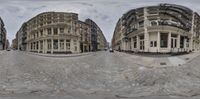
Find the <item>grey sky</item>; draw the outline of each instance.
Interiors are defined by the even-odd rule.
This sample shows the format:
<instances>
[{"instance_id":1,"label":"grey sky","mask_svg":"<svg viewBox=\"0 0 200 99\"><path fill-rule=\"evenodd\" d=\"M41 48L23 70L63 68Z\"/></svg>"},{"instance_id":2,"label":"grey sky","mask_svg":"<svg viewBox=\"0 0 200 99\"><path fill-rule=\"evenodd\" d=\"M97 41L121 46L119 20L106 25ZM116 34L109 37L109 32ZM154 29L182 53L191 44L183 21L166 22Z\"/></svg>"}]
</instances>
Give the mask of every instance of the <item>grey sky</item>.
<instances>
[{"instance_id":1,"label":"grey sky","mask_svg":"<svg viewBox=\"0 0 200 99\"><path fill-rule=\"evenodd\" d=\"M96 22L102 30L107 40L110 42L112 38L113 33L116 23L121 16L126 12L131 9L137 8L139 7L153 5L157 5L160 3L168 3L177 4L181 5L186 6L199 13L200 13L200 0L8 0L1 0L0 3L0 17L2 17L3 21L4 21L8 36L9 41L10 41L14 38L16 33L19 29L20 28L22 23L25 22L31 18L42 12L51 11L70 12L74 12L79 14L79 19L83 21L87 18L90 18Z\"/></svg>"}]
</instances>

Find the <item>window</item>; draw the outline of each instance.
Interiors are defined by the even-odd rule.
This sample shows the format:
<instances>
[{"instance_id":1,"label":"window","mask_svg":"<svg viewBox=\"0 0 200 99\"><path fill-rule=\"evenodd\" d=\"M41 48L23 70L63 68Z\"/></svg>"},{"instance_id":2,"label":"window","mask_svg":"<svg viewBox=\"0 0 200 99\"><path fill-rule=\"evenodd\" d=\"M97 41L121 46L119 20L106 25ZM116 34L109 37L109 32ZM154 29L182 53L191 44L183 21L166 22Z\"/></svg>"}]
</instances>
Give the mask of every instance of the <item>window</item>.
<instances>
[{"instance_id":1,"label":"window","mask_svg":"<svg viewBox=\"0 0 200 99\"><path fill-rule=\"evenodd\" d=\"M52 48L51 44L52 46L51 41L52 40L47 40L47 44L49 50L50 49Z\"/></svg>"},{"instance_id":2,"label":"window","mask_svg":"<svg viewBox=\"0 0 200 99\"><path fill-rule=\"evenodd\" d=\"M37 41L36 46L37 51L39 47L38 45L39 45Z\"/></svg>"},{"instance_id":3,"label":"window","mask_svg":"<svg viewBox=\"0 0 200 99\"><path fill-rule=\"evenodd\" d=\"M60 40L60 49L62 49L63 51L64 47L64 40Z\"/></svg>"},{"instance_id":4,"label":"window","mask_svg":"<svg viewBox=\"0 0 200 99\"><path fill-rule=\"evenodd\" d=\"M66 40L66 49L69 50L70 50L70 40Z\"/></svg>"},{"instance_id":5,"label":"window","mask_svg":"<svg viewBox=\"0 0 200 99\"><path fill-rule=\"evenodd\" d=\"M153 41L150 42L150 47L153 47Z\"/></svg>"},{"instance_id":6,"label":"window","mask_svg":"<svg viewBox=\"0 0 200 99\"><path fill-rule=\"evenodd\" d=\"M49 28L47 29L48 35L51 35L51 28Z\"/></svg>"},{"instance_id":7,"label":"window","mask_svg":"<svg viewBox=\"0 0 200 99\"><path fill-rule=\"evenodd\" d=\"M36 47L34 46L36 45L34 41L33 46L34 51Z\"/></svg>"},{"instance_id":8,"label":"window","mask_svg":"<svg viewBox=\"0 0 200 99\"><path fill-rule=\"evenodd\" d=\"M43 41L40 41L40 48L42 51L43 47Z\"/></svg>"},{"instance_id":9,"label":"window","mask_svg":"<svg viewBox=\"0 0 200 99\"><path fill-rule=\"evenodd\" d=\"M144 35L143 35L139 37L140 39L140 50L144 50Z\"/></svg>"},{"instance_id":10,"label":"window","mask_svg":"<svg viewBox=\"0 0 200 99\"><path fill-rule=\"evenodd\" d=\"M64 28L60 28L60 33L64 33Z\"/></svg>"},{"instance_id":11,"label":"window","mask_svg":"<svg viewBox=\"0 0 200 99\"><path fill-rule=\"evenodd\" d=\"M160 47L163 48L167 48L168 46L168 33L161 33L160 36Z\"/></svg>"},{"instance_id":12,"label":"window","mask_svg":"<svg viewBox=\"0 0 200 99\"><path fill-rule=\"evenodd\" d=\"M43 36L43 30L40 31L40 36Z\"/></svg>"},{"instance_id":13,"label":"window","mask_svg":"<svg viewBox=\"0 0 200 99\"><path fill-rule=\"evenodd\" d=\"M54 35L57 35L58 33L58 29L56 28L53 29Z\"/></svg>"},{"instance_id":14,"label":"window","mask_svg":"<svg viewBox=\"0 0 200 99\"><path fill-rule=\"evenodd\" d=\"M155 21L151 21L151 26L156 26L157 24L157 22Z\"/></svg>"},{"instance_id":15,"label":"window","mask_svg":"<svg viewBox=\"0 0 200 99\"><path fill-rule=\"evenodd\" d=\"M137 38L135 37L134 36L133 40L134 44L133 42L134 45L134 48L137 48Z\"/></svg>"},{"instance_id":16,"label":"window","mask_svg":"<svg viewBox=\"0 0 200 99\"><path fill-rule=\"evenodd\" d=\"M51 21L47 21L47 24L51 24Z\"/></svg>"},{"instance_id":17,"label":"window","mask_svg":"<svg viewBox=\"0 0 200 99\"><path fill-rule=\"evenodd\" d=\"M181 36L180 39L180 48L184 48L184 41L185 37L183 36Z\"/></svg>"},{"instance_id":18,"label":"window","mask_svg":"<svg viewBox=\"0 0 200 99\"><path fill-rule=\"evenodd\" d=\"M157 47L157 41L154 41L154 47Z\"/></svg>"},{"instance_id":19,"label":"window","mask_svg":"<svg viewBox=\"0 0 200 99\"><path fill-rule=\"evenodd\" d=\"M150 43L150 47L157 47L157 41L151 41Z\"/></svg>"},{"instance_id":20,"label":"window","mask_svg":"<svg viewBox=\"0 0 200 99\"><path fill-rule=\"evenodd\" d=\"M54 49L58 49L58 40L53 40L54 42L53 43L53 47Z\"/></svg>"},{"instance_id":21,"label":"window","mask_svg":"<svg viewBox=\"0 0 200 99\"><path fill-rule=\"evenodd\" d=\"M139 27L144 27L144 21L140 21L139 23Z\"/></svg>"}]
</instances>

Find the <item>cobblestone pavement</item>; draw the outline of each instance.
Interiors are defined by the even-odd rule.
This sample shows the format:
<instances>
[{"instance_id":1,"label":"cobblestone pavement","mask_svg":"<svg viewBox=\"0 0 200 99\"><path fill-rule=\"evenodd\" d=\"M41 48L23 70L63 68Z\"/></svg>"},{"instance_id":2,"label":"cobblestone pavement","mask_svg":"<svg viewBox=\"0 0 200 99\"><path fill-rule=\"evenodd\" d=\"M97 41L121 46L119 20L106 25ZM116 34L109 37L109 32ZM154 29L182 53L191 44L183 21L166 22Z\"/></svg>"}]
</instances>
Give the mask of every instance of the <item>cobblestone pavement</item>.
<instances>
[{"instance_id":1,"label":"cobblestone pavement","mask_svg":"<svg viewBox=\"0 0 200 99\"><path fill-rule=\"evenodd\" d=\"M194 96L198 96L200 93L200 71L199 62L200 57L198 56L193 60L181 66L150 68L146 66L139 64L141 62L140 58L135 58L131 55L117 52L113 53L106 52L102 51L102 52L93 53L90 55L75 57L71 57L55 58L38 56L16 51L9 51L11 52L6 52L0 55L0 96L5 96L5 99L16 99L7 97L8 96L32 95L45 96L53 96L68 97L67 99L88 99L107 99L124 98L128 98L132 99L133 97L148 96L185 96L189 97ZM162 98L165 99L166 97Z\"/></svg>"}]
</instances>

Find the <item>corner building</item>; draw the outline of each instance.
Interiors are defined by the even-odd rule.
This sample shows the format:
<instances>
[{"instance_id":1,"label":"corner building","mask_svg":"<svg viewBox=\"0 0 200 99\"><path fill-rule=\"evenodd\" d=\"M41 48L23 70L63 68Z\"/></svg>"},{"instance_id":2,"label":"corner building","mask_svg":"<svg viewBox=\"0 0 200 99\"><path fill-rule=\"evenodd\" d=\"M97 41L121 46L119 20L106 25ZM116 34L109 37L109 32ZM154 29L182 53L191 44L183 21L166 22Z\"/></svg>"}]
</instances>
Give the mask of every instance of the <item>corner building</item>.
<instances>
[{"instance_id":1,"label":"corner building","mask_svg":"<svg viewBox=\"0 0 200 99\"><path fill-rule=\"evenodd\" d=\"M73 13L55 12L46 12L38 15L27 22L27 50L32 52L45 53L79 53L80 51L80 46L79 44L80 40L80 36L78 32L74 30L76 30L76 24L78 21L78 14Z\"/></svg>"},{"instance_id":2,"label":"corner building","mask_svg":"<svg viewBox=\"0 0 200 99\"><path fill-rule=\"evenodd\" d=\"M93 51L97 51L98 50L97 46L98 46L97 40L98 36L100 40L99 45L103 45L104 47L104 42L106 42L106 40L103 34L100 29L96 24L95 22L94 22L90 19L85 20L85 22L79 20L78 18L78 14L74 13L58 12L45 12L38 15L31 19L27 22L23 23L27 25L22 25L21 29L19 31L20 35L22 39L19 39L20 42L23 42L18 44L18 46L23 46L26 51L28 51L40 53L76 53ZM92 35L93 33L91 24L86 20L90 20L94 24L96 25L96 27L101 31L96 33L96 35ZM94 43L93 39L91 38L96 38ZM103 49L105 48L100 48Z\"/></svg>"},{"instance_id":3,"label":"corner building","mask_svg":"<svg viewBox=\"0 0 200 99\"><path fill-rule=\"evenodd\" d=\"M161 4L157 6L151 6L134 9L131 10L126 13L119 19L115 28L114 34L112 40L112 48L116 50L126 51L141 52L156 52L161 53L180 52L184 52L188 51L199 50L199 40L200 28L199 24L200 22L200 18L198 14L190 9L186 7L178 5L172 4Z\"/></svg>"}]
</instances>

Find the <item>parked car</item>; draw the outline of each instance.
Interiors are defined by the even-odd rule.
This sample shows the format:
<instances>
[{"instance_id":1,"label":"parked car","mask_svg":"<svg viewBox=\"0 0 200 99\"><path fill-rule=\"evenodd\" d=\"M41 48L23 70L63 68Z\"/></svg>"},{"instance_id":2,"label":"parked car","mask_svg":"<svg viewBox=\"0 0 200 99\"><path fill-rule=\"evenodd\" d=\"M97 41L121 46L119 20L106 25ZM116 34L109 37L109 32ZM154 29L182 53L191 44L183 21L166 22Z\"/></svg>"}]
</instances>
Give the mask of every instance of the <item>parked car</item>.
<instances>
[{"instance_id":1,"label":"parked car","mask_svg":"<svg viewBox=\"0 0 200 99\"><path fill-rule=\"evenodd\" d=\"M6 48L6 51L10 51L12 50L8 48L7 50Z\"/></svg>"},{"instance_id":2,"label":"parked car","mask_svg":"<svg viewBox=\"0 0 200 99\"><path fill-rule=\"evenodd\" d=\"M114 50L112 49L110 49L109 52L114 52Z\"/></svg>"}]
</instances>

